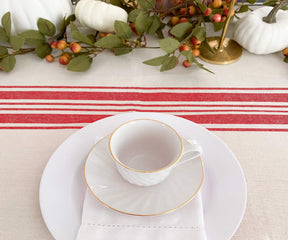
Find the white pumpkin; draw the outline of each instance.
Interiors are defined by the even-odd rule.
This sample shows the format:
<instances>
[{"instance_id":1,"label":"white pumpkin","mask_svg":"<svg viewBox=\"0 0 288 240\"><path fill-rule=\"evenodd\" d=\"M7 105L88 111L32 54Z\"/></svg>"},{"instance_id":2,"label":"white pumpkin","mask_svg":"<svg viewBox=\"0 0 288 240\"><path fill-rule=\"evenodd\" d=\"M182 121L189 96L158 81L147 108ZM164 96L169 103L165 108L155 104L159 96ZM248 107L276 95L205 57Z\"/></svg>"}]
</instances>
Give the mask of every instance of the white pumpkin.
<instances>
[{"instance_id":1,"label":"white pumpkin","mask_svg":"<svg viewBox=\"0 0 288 240\"><path fill-rule=\"evenodd\" d=\"M236 24L234 32L234 40L238 42L241 46L247 50L252 53L259 54L267 54L277 52L282 50L288 46L288 12L281 10L278 11L276 17L276 23L268 23L261 20L268 15L272 8L267 6L268 7L261 7L248 14L239 20Z\"/></svg>"},{"instance_id":2,"label":"white pumpkin","mask_svg":"<svg viewBox=\"0 0 288 240\"><path fill-rule=\"evenodd\" d=\"M80 23L81 25L103 32L114 32L114 22L117 20L127 22L128 15L126 11L119 7L101 1L89 0L80 0L77 4L75 8L75 14L76 18Z\"/></svg>"},{"instance_id":3,"label":"white pumpkin","mask_svg":"<svg viewBox=\"0 0 288 240\"><path fill-rule=\"evenodd\" d=\"M11 14L12 26L12 32L13 34L22 32L26 30L37 30L37 22L40 17L44 18L49 20L55 24L57 29L59 29L62 21L65 16L67 17L72 14L72 5L71 0L1 0L0 9L0 17L2 17L8 10Z\"/></svg>"}]
</instances>

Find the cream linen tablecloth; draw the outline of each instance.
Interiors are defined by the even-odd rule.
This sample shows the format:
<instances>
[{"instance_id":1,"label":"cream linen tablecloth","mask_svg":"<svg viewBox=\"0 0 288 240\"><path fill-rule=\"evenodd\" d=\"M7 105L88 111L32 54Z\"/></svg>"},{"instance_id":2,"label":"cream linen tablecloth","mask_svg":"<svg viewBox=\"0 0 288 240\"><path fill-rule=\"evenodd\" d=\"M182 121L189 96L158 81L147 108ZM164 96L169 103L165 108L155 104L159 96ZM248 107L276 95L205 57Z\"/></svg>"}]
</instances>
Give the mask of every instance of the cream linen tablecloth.
<instances>
[{"instance_id":1,"label":"cream linen tablecloth","mask_svg":"<svg viewBox=\"0 0 288 240\"><path fill-rule=\"evenodd\" d=\"M154 56L159 56L162 51L138 50L129 55L114 58L110 52L96 58L90 70L85 73L70 73L58 64L48 64L32 55L17 57L17 64L13 72L7 74L0 71L0 240L53 239L42 219L38 199L39 184L43 170L53 152L66 138L85 125L104 117L127 111L151 111L169 113L189 119L209 129L227 143L241 163L246 177L248 188L248 198L247 209L243 220L232 240L287 240L288 200L287 186L288 180L288 65L283 63L281 53L264 56L251 55L245 51L237 63L225 66L218 66L205 63L206 67L216 73L211 74L195 67L186 70L180 66L169 72L160 73L158 68L144 65L141 62Z\"/></svg>"}]
</instances>

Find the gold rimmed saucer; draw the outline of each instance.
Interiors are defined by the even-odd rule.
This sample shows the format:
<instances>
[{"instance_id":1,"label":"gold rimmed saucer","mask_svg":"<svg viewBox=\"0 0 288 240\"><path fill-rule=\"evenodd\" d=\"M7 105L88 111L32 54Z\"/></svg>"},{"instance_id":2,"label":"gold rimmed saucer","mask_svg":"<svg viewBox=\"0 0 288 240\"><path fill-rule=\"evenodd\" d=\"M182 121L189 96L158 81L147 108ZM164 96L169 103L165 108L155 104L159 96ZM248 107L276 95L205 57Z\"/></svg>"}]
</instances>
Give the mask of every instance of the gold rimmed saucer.
<instances>
[{"instance_id":1,"label":"gold rimmed saucer","mask_svg":"<svg viewBox=\"0 0 288 240\"><path fill-rule=\"evenodd\" d=\"M161 215L175 210L183 206L193 199L199 191L202 185L204 177L204 168L202 160L200 157L184 164L176 167L164 181L156 185L147 187L141 187L131 184L122 178L117 169L108 149L109 135L97 142L90 151L86 159L84 169L84 174L87 187L95 198L107 207L116 211L130 215L145 216ZM184 140L184 147L190 144L188 141ZM173 191L173 197L170 196Z\"/></svg>"}]
</instances>

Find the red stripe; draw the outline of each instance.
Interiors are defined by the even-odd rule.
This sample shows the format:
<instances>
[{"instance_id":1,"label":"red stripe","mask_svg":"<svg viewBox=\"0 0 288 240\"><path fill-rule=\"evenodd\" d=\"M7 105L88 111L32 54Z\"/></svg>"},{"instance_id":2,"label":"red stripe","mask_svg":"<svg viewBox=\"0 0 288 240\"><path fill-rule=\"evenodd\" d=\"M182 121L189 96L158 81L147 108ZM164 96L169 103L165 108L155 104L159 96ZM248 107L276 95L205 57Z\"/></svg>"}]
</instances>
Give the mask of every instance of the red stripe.
<instances>
[{"instance_id":1,"label":"red stripe","mask_svg":"<svg viewBox=\"0 0 288 240\"><path fill-rule=\"evenodd\" d=\"M85 111L90 112L125 112L130 111L147 112L147 110L145 109L128 108L124 109L85 109L65 108L0 108L0 111L66 111L81 112ZM250 110L230 109L223 109L219 110L215 109L210 109L204 110L206 109L198 110L189 110L181 109L177 108L179 109L165 109L163 110L159 109L153 110L155 109L149 109L149 112L192 112L190 113L199 112L228 112L226 111L233 112L257 112L261 113L265 112L270 113L288 113L288 110L258 110Z\"/></svg>"},{"instance_id":2,"label":"red stripe","mask_svg":"<svg viewBox=\"0 0 288 240\"><path fill-rule=\"evenodd\" d=\"M269 114L265 115L258 114L253 115L237 114L212 114L210 115L181 115L181 117L185 118L194 122L202 124L288 124L288 115L281 115L283 116ZM51 123L63 124L72 123L90 123L110 115L94 115L68 114L11 114L2 114L0 117L0 123Z\"/></svg>"},{"instance_id":3,"label":"red stripe","mask_svg":"<svg viewBox=\"0 0 288 240\"><path fill-rule=\"evenodd\" d=\"M288 88L268 88L270 87L264 88L245 88L225 87L218 87L220 88L214 87L206 87L208 88L202 87L204 88L196 87L131 87L111 86L1 86L0 88L5 88L9 89L16 88L21 88L25 89L29 88L40 89L46 89L50 88L55 89L64 89L62 88L71 89L126 89L133 90L131 89L142 90L140 89L147 90L265 90L285 90L283 91L288 90Z\"/></svg>"},{"instance_id":4,"label":"red stripe","mask_svg":"<svg viewBox=\"0 0 288 240\"><path fill-rule=\"evenodd\" d=\"M266 128L207 128L208 130L213 131L246 131L244 132L250 131L265 132L269 131L274 132L288 132L288 129L282 129Z\"/></svg>"},{"instance_id":5,"label":"red stripe","mask_svg":"<svg viewBox=\"0 0 288 240\"><path fill-rule=\"evenodd\" d=\"M103 104L101 103L64 103L61 102L57 103L49 102L45 103L27 102L28 103L22 102L0 102L0 105L44 105L51 106L49 105L55 106L53 105L66 106L116 106L147 107L244 107L242 108L251 107L257 107L278 108L287 108L288 106L288 105L282 105L284 106L278 105L257 105L259 104L251 105L247 104L249 105L225 104L176 104L145 104L141 103L137 104L131 103L132 104L112 103Z\"/></svg>"},{"instance_id":6,"label":"red stripe","mask_svg":"<svg viewBox=\"0 0 288 240\"><path fill-rule=\"evenodd\" d=\"M135 101L133 100L142 101L206 101L239 101L246 102L244 101L265 102L288 102L288 94L279 93L279 94L268 93L266 94L244 93L155 93L123 92L64 92L42 91L24 91L26 92L13 91L9 92L3 91L0 94L0 99L35 99L39 100L43 99L64 100L112 100Z\"/></svg>"},{"instance_id":7,"label":"red stripe","mask_svg":"<svg viewBox=\"0 0 288 240\"><path fill-rule=\"evenodd\" d=\"M229 104L231 105L225 104L174 104L161 104L163 105L157 104L140 104L142 103L136 104L133 103L129 104L125 104L117 103L112 104L92 103L50 103L52 102L44 103L39 103L31 102L27 103L21 102L15 102L11 103L7 102L0 102L0 105L43 105L52 106L57 105L62 106L116 106L145 107L239 107L243 108L252 107L256 107L279 108L287 108L288 106L288 105L282 105L284 106L278 105L257 105L259 104L251 105L239 105Z\"/></svg>"},{"instance_id":8,"label":"red stripe","mask_svg":"<svg viewBox=\"0 0 288 240\"><path fill-rule=\"evenodd\" d=\"M0 114L0 123L47 123L52 124L57 123L55 124L80 123L90 123L112 115L95 115L65 114L28 114L30 115L24 114Z\"/></svg>"},{"instance_id":9,"label":"red stripe","mask_svg":"<svg viewBox=\"0 0 288 240\"><path fill-rule=\"evenodd\" d=\"M33 126L28 127L24 126L3 126L1 127L0 125L0 130L24 130L28 130L32 129L34 130L38 129L45 130L51 130L72 129L80 129L84 127L80 126ZM266 131L275 132L288 132L288 129L284 129L264 128L215 128L211 127L213 128L207 128L208 130L213 131L249 131L254 132L252 131L263 132L268 132Z\"/></svg>"},{"instance_id":10,"label":"red stripe","mask_svg":"<svg viewBox=\"0 0 288 240\"><path fill-rule=\"evenodd\" d=\"M0 130L3 129L1 130L14 129L24 130L33 129L35 130L38 129L46 130L61 129L59 130L64 129L80 129L84 127L80 126L26 126L28 127L24 126L3 126L1 127L0 125Z\"/></svg>"}]
</instances>

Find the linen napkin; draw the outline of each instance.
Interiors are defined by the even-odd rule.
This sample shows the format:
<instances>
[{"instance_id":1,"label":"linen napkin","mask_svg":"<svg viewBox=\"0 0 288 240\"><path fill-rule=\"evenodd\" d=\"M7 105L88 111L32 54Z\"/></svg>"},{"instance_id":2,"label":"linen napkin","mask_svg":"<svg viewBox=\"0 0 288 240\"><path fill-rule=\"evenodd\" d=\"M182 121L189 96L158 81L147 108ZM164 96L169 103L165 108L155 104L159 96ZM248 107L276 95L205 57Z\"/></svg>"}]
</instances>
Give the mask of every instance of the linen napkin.
<instances>
[{"instance_id":1,"label":"linen napkin","mask_svg":"<svg viewBox=\"0 0 288 240\"><path fill-rule=\"evenodd\" d=\"M78 232L77 240L160 240L174 240L178 239L185 240L206 240L206 236L204 226L203 209L200 191L189 203L179 209L167 214L154 216L136 216L124 214L110 209L99 202L87 189L83 207L82 219L82 223Z\"/></svg>"}]
</instances>

